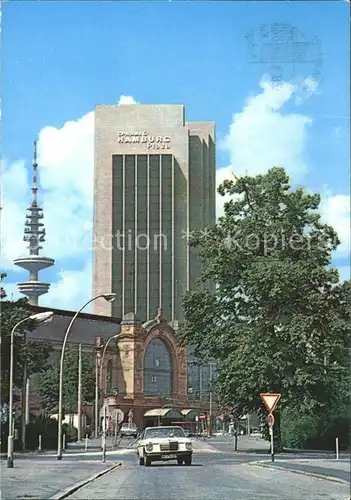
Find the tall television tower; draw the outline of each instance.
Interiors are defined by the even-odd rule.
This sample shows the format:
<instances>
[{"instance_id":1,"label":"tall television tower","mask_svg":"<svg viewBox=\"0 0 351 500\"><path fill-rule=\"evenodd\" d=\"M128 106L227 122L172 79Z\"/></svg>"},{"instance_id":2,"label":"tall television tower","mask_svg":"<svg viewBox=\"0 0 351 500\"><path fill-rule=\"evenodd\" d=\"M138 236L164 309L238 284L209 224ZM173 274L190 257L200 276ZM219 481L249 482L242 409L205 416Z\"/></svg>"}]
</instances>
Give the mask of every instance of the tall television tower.
<instances>
[{"instance_id":1,"label":"tall television tower","mask_svg":"<svg viewBox=\"0 0 351 500\"><path fill-rule=\"evenodd\" d=\"M18 290L23 294L27 296L31 305L38 305L38 297L48 292L50 285L49 283L39 281L39 271L46 268L51 267L55 263L54 259L40 256L39 252L43 247L39 245L45 241L45 233L44 224L40 221L44 218L43 209L38 206L37 197L37 170L38 166L37 161L37 143L35 140L34 145L33 176L33 187L32 185L33 200L27 211L24 234L24 241L28 242L29 255L15 259L14 264L29 271L29 281L18 283Z\"/></svg>"}]
</instances>

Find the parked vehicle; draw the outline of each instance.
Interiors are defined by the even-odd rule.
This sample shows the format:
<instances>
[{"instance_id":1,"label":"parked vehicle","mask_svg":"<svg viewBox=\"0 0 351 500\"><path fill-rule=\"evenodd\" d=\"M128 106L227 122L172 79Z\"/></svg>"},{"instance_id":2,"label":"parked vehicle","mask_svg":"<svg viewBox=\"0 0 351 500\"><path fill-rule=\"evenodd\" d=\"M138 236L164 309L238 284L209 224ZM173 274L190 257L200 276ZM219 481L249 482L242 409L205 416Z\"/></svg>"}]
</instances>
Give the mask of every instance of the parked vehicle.
<instances>
[{"instance_id":1,"label":"parked vehicle","mask_svg":"<svg viewBox=\"0 0 351 500\"><path fill-rule=\"evenodd\" d=\"M132 437L137 438L138 434L138 430L136 424L130 423L132 424L124 423L126 424L122 424L122 426L120 432L121 437Z\"/></svg>"}]
</instances>

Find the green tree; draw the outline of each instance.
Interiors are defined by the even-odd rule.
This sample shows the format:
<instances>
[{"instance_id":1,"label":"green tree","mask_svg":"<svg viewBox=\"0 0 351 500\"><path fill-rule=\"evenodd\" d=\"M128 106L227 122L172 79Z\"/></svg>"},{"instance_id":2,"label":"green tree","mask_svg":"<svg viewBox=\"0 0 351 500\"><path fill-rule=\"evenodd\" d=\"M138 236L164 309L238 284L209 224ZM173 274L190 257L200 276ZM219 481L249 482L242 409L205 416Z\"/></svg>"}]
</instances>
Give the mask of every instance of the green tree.
<instances>
[{"instance_id":1,"label":"green tree","mask_svg":"<svg viewBox=\"0 0 351 500\"><path fill-rule=\"evenodd\" d=\"M338 375L346 365L346 351L350 329L350 314L346 299L349 283L340 286L337 270L330 268L332 253L340 243L333 228L322 223L319 211L320 195L307 193L304 189L292 189L285 171L280 168L272 168L267 174L224 181L218 190L221 195L230 195L230 200L225 205L224 214L215 226L191 234L190 245L197 247L204 264L204 271L200 279L201 289L187 293L184 299L185 323L180 333L184 343L193 345L197 355L204 359L217 359L219 364L218 390L224 403L237 406L242 412L263 410L259 396L260 392L278 392L282 394L281 407L287 407L306 412L323 412L330 402ZM210 293L206 285L209 279L216 283L215 293Z\"/></svg>"},{"instance_id":2,"label":"green tree","mask_svg":"<svg viewBox=\"0 0 351 500\"><path fill-rule=\"evenodd\" d=\"M63 405L66 413L75 413L77 409L78 379L78 348L68 347L65 353L63 375ZM60 360L58 359L44 372L40 373L35 379L35 385L39 395L40 395L43 408L48 412L53 413L58 410L59 376ZM82 352L82 402L93 402L95 394L95 366L93 353Z\"/></svg>"},{"instance_id":3,"label":"green tree","mask_svg":"<svg viewBox=\"0 0 351 500\"><path fill-rule=\"evenodd\" d=\"M52 349L50 343L42 341L25 340L25 332L33 330L35 326L34 322L29 321L24 323L15 331L14 348L14 386L18 389L22 387L23 377L23 369L26 361L28 376L46 370L50 353ZM9 386L10 346L11 332L14 326L20 321L30 316L33 312L28 305L27 299L21 299L15 302L4 300L0 301L1 323L1 403L8 402Z\"/></svg>"}]
</instances>

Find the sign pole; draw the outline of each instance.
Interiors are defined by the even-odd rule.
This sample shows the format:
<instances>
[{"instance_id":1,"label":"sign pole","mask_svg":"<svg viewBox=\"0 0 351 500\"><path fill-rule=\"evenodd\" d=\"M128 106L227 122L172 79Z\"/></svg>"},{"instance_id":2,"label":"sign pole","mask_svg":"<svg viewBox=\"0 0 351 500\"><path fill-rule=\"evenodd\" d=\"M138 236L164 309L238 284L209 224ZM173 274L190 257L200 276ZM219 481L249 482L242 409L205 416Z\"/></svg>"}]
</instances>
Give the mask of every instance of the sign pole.
<instances>
[{"instance_id":1,"label":"sign pole","mask_svg":"<svg viewBox=\"0 0 351 500\"><path fill-rule=\"evenodd\" d=\"M275 421L273 413L270 412L268 415L267 420L267 422L269 426L270 437L271 443L271 461L274 462L274 440L273 429Z\"/></svg>"},{"instance_id":2,"label":"sign pole","mask_svg":"<svg viewBox=\"0 0 351 500\"><path fill-rule=\"evenodd\" d=\"M274 462L274 443L273 430L273 426L270 426L270 430L271 444L271 462Z\"/></svg>"},{"instance_id":3,"label":"sign pole","mask_svg":"<svg viewBox=\"0 0 351 500\"><path fill-rule=\"evenodd\" d=\"M234 450L236 453L238 446L237 446L238 444L238 422L235 422L234 435Z\"/></svg>"}]
</instances>

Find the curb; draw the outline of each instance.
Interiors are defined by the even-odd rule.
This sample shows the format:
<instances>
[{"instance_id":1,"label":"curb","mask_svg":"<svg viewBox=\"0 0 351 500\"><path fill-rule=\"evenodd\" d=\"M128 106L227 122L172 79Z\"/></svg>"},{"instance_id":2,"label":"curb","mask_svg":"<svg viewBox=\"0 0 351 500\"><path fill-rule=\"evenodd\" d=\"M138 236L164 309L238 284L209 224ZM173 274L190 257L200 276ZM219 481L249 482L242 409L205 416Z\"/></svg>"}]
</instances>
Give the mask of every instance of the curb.
<instances>
[{"instance_id":1,"label":"curb","mask_svg":"<svg viewBox=\"0 0 351 500\"><path fill-rule=\"evenodd\" d=\"M62 500L66 498L73 493L87 484L99 478L118 467L122 465L121 461L118 463L113 465L104 470L94 474L94 475L65 489L65 490L60 491L54 495L49 498L49 500Z\"/></svg>"},{"instance_id":2,"label":"curb","mask_svg":"<svg viewBox=\"0 0 351 500\"><path fill-rule=\"evenodd\" d=\"M231 453L236 454L241 454L258 455L265 455L270 456L270 450L252 450L248 449L250 450L231 450Z\"/></svg>"},{"instance_id":3,"label":"curb","mask_svg":"<svg viewBox=\"0 0 351 500\"><path fill-rule=\"evenodd\" d=\"M265 463L259 462L252 462L245 465L250 466L258 466L263 468L267 468L271 470L282 470L284 471L302 475L313 477L320 479L325 480L336 483L349 485L349 482L345 480L331 476L324 475L300 470L286 468L275 465L269 465Z\"/></svg>"}]
</instances>

